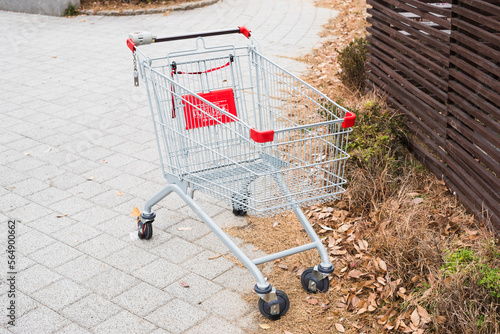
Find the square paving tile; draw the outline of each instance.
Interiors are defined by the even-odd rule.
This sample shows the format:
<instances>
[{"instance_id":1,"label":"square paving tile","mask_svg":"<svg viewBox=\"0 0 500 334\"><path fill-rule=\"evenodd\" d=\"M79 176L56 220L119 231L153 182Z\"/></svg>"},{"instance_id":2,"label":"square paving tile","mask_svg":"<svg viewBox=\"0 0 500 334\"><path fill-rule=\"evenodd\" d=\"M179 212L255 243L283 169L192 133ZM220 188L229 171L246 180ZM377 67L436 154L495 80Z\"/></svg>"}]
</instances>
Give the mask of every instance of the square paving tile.
<instances>
[{"instance_id":1,"label":"square paving tile","mask_svg":"<svg viewBox=\"0 0 500 334\"><path fill-rule=\"evenodd\" d=\"M16 326L12 327L8 329L14 333L26 334L24 333L51 333L69 324L69 321L57 313L52 310L48 308L43 306L39 306L39 307L29 312L23 316L19 318L16 322Z\"/></svg>"},{"instance_id":2,"label":"square paving tile","mask_svg":"<svg viewBox=\"0 0 500 334\"><path fill-rule=\"evenodd\" d=\"M132 276L122 272L114 268L110 267L89 279L83 283L84 286L107 299L110 299L127 290L140 282L138 279Z\"/></svg>"},{"instance_id":3,"label":"square paving tile","mask_svg":"<svg viewBox=\"0 0 500 334\"><path fill-rule=\"evenodd\" d=\"M75 283L67 279L62 279L38 291L32 295L35 299L52 309L57 311L65 307L89 294L90 290L86 289Z\"/></svg>"},{"instance_id":4,"label":"square paving tile","mask_svg":"<svg viewBox=\"0 0 500 334\"><path fill-rule=\"evenodd\" d=\"M156 329L157 327L150 322L140 318L133 314L127 311L123 311L109 319L105 321L93 329L93 333L100 334L116 333L139 334L146 334L150 333Z\"/></svg>"},{"instance_id":5,"label":"square paving tile","mask_svg":"<svg viewBox=\"0 0 500 334\"><path fill-rule=\"evenodd\" d=\"M223 289L221 286L210 281L198 275L192 273L171 284L163 290L191 304L195 305L207 299L216 293ZM178 282L181 281L187 283L190 287L184 287Z\"/></svg>"},{"instance_id":6,"label":"square paving tile","mask_svg":"<svg viewBox=\"0 0 500 334\"><path fill-rule=\"evenodd\" d=\"M172 299L170 295L162 290L144 282L142 282L137 285L129 289L116 297L112 299L113 302L128 310L133 313L143 317L147 315L160 306L164 305Z\"/></svg>"},{"instance_id":7,"label":"square paving tile","mask_svg":"<svg viewBox=\"0 0 500 334\"><path fill-rule=\"evenodd\" d=\"M153 253L174 263L181 263L193 257L204 250L201 247L177 237L171 239L150 250Z\"/></svg>"},{"instance_id":8,"label":"square paving tile","mask_svg":"<svg viewBox=\"0 0 500 334\"><path fill-rule=\"evenodd\" d=\"M159 259L147 265L136 271L133 275L157 287L162 289L173 282L185 275L187 271L179 266L163 259Z\"/></svg>"},{"instance_id":9,"label":"square paving tile","mask_svg":"<svg viewBox=\"0 0 500 334\"><path fill-rule=\"evenodd\" d=\"M69 319L83 327L89 329L110 318L120 312L121 308L101 297L95 294L91 294L83 299L63 309L61 313Z\"/></svg>"},{"instance_id":10,"label":"square paving tile","mask_svg":"<svg viewBox=\"0 0 500 334\"><path fill-rule=\"evenodd\" d=\"M175 299L166 305L158 309L146 317L147 320L175 334L185 333L187 329L204 319L207 315L207 313L189 304L178 299Z\"/></svg>"},{"instance_id":11,"label":"square paving tile","mask_svg":"<svg viewBox=\"0 0 500 334\"><path fill-rule=\"evenodd\" d=\"M183 267L204 277L211 280L233 267L234 263L226 259L222 256L214 259L210 259L217 255L210 251L205 251L187 261L182 264Z\"/></svg>"}]
</instances>

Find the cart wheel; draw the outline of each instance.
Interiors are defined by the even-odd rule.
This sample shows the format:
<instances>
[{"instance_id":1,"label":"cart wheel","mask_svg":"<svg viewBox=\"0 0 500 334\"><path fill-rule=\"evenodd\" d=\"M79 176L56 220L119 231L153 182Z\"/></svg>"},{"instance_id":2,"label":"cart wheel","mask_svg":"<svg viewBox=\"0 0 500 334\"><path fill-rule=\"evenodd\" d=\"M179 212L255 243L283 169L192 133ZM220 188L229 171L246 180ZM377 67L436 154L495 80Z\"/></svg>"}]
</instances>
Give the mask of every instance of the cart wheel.
<instances>
[{"instance_id":1,"label":"cart wheel","mask_svg":"<svg viewBox=\"0 0 500 334\"><path fill-rule=\"evenodd\" d=\"M142 230L141 228L138 232L138 237L141 239L145 239L147 240L151 238L153 234L152 222L148 222L144 224L143 223Z\"/></svg>"},{"instance_id":2,"label":"cart wheel","mask_svg":"<svg viewBox=\"0 0 500 334\"><path fill-rule=\"evenodd\" d=\"M324 293L328 290L329 286L329 278L327 277L323 278L325 279L319 280L311 275L314 269L312 267L308 268L302 273L301 278L301 282L304 289L308 292L312 293L316 293L319 291ZM315 282L316 287L315 291L309 288L309 284L310 280L311 281Z\"/></svg>"},{"instance_id":3,"label":"cart wheel","mask_svg":"<svg viewBox=\"0 0 500 334\"><path fill-rule=\"evenodd\" d=\"M236 209L234 206L233 209L233 214L236 216L245 216L247 213L248 212L244 209Z\"/></svg>"},{"instance_id":4,"label":"cart wheel","mask_svg":"<svg viewBox=\"0 0 500 334\"><path fill-rule=\"evenodd\" d=\"M258 305L260 311L262 315L271 320L278 320L282 316L286 314L290 306L290 302L288 297L285 292L280 290L276 290L277 300L271 301L270 303L266 302L262 299L259 299ZM271 313L271 306L279 302L280 313L275 315Z\"/></svg>"}]
</instances>

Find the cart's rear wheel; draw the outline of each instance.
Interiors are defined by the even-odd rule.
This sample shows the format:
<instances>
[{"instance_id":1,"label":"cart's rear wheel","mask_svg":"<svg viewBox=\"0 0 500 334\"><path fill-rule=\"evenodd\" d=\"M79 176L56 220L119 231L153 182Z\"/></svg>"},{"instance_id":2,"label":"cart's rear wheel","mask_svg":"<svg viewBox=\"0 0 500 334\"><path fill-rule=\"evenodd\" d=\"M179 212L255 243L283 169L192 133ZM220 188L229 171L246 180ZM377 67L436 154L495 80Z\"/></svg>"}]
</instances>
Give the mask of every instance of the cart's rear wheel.
<instances>
[{"instance_id":1,"label":"cart's rear wheel","mask_svg":"<svg viewBox=\"0 0 500 334\"><path fill-rule=\"evenodd\" d=\"M272 301L268 303L263 300L264 299L259 299L258 305L260 311L262 315L269 319L274 320L278 320L282 316L286 314L290 306L290 302L288 297L285 292L280 290L276 290L277 300ZM271 314L271 306L277 303L279 304L279 314Z\"/></svg>"},{"instance_id":2,"label":"cart's rear wheel","mask_svg":"<svg viewBox=\"0 0 500 334\"><path fill-rule=\"evenodd\" d=\"M321 280L319 280L312 275L314 269L312 267L308 268L302 273L301 278L301 282L303 287L307 292L314 293L321 292L325 293L328 290L329 286L329 278L327 277ZM311 281L314 283L315 289L313 289L309 286Z\"/></svg>"},{"instance_id":3,"label":"cart's rear wheel","mask_svg":"<svg viewBox=\"0 0 500 334\"><path fill-rule=\"evenodd\" d=\"M247 213L248 212L244 209L238 209L234 207L233 208L233 214L236 216L245 216Z\"/></svg>"},{"instance_id":4,"label":"cart's rear wheel","mask_svg":"<svg viewBox=\"0 0 500 334\"><path fill-rule=\"evenodd\" d=\"M141 229L139 229L138 233L138 237L141 239L145 239L147 240L151 238L153 234L153 229L151 221L143 224Z\"/></svg>"}]
</instances>

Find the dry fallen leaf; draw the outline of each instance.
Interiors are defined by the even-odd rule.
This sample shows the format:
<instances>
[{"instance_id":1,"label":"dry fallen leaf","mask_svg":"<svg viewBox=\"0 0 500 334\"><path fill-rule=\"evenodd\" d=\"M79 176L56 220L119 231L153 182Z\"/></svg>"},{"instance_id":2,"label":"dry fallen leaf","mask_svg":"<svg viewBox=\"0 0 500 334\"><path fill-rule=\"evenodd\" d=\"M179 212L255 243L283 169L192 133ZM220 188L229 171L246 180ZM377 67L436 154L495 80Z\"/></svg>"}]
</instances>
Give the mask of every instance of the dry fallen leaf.
<instances>
[{"instance_id":1,"label":"dry fallen leaf","mask_svg":"<svg viewBox=\"0 0 500 334\"><path fill-rule=\"evenodd\" d=\"M417 308L415 308L415 309L412 313L410 317L412 322L414 326L418 328L420 321L420 317L418 313Z\"/></svg>"},{"instance_id":2,"label":"dry fallen leaf","mask_svg":"<svg viewBox=\"0 0 500 334\"><path fill-rule=\"evenodd\" d=\"M134 207L131 213L131 216L134 217L140 217L141 213L139 209L136 207Z\"/></svg>"},{"instance_id":3,"label":"dry fallen leaf","mask_svg":"<svg viewBox=\"0 0 500 334\"><path fill-rule=\"evenodd\" d=\"M378 258L378 265L381 270L385 272L387 272L387 267L386 263L382 259Z\"/></svg>"},{"instance_id":4,"label":"dry fallen leaf","mask_svg":"<svg viewBox=\"0 0 500 334\"><path fill-rule=\"evenodd\" d=\"M259 328L260 327L263 329L267 329L271 328L271 326L267 324L259 324Z\"/></svg>"},{"instance_id":5,"label":"dry fallen leaf","mask_svg":"<svg viewBox=\"0 0 500 334\"><path fill-rule=\"evenodd\" d=\"M218 254L214 256L207 258L210 260L216 259L222 256L222 254Z\"/></svg>"},{"instance_id":6,"label":"dry fallen leaf","mask_svg":"<svg viewBox=\"0 0 500 334\"><path fill-rule=\"evenodd\" d=\"M190 286L189 284L181 280L178 280L178 284L179 283L181 287L185 288L189 288Z\"/></svg>"},{"instance_id":7,"label":"dry fallen leaf","mask_svg":"<svg viewBox=\"0 0 500 334\"><path fill-rule=\"evenodd\" d=\"M70 215L68 214L64 214L60 215L56 215L56 218L60 218Z\"/></svg>"},{"instance_id":8,"label":"dry fallen leaf","mask_svg":"<svg viewBox=\"0 0 500 334\"><path fill-rule=\"evenodd\" d=\"M183 231L187 231L192 230L192 227L180 227L176 230Z\"/></svg>"},{"instance_id":9,"label":"dry fallen leaf","mask_svg":"<svg viewBox=\"0 0 500 334\"><path fill-rule=\"evenodd\" d=\"M357 278L359 278L363 273L359 270L355 269L351 271L350 271L348 275L348 277Z\"/></svg>"},{"instance_id":10,"label":"dry fallen leaf","mask_svg":"<svg viewBox=\"0 0 500 334\"><path fill-rule=\"evenodd\" d=\"M123 195L121 191L117 190L117 194L118 196L122 196Z\"/></svg>"},{"instance_id":11,"label":"dry fallen leaf","mask_svg":"<svg viewBox=\"0 0 500 334\"><path fill-rule=\"evenodd\" d=\"M95 178L92 176L91 176L87 178L87 181L91 181Z\"/></svg>"},{"instance_id":12,"label":"dry fallen leaf","mask_svg":"<svg viewBox=\"0 0 500 334\"><path fill-rule=\"evenodd\" d=\"M23 152L24 155L28 156L31 154L28 152Z\"/></svg>"},{"instance_id":13,"label":"dry fallen leaf","mask_svg":"<svg viewBox=\"0 0 500 334\"><path fill-rule=\"evenodd\" d=\"M307 297L306 300L308 303L313 305L318 304L318 300L314 298L310 297Z\"/></svg>"},{"instance_id":14,"label":"dry fallen leaf","mask_svg":"<svg viewBox=\"0 0 500 334\"><path fill-rule=\"evenodd\" d=\"M279 267L284 270L288 270L289 269L287 265L283 264L278 264L278 268Z\"/></svg>"},{"instance_id":15,"label":"dry fallen leaf","mask_svg":"<svg viewBox=\"0 0 500 334\"><path fill-rule=\"evenodd\" d=\"M411 201L410 202L410 203L415 204L416 204L416 205L421 203L423 202L423 198L416 198Z\"/></svg>"},{"instance_id":16,"label":"dry fallen leaf","mask_svg":"<svg viewBox=\"0 0 500 334\"><path fill-rule=\"evenodd\" d=\"M339 323L335 323L335 326L337 330L338 331L342 333L346 332L345 331L344 327L343 325Z\"/></svg>"},{"instance_id":17,"label":"dry fallen leaf","mask_svg":"<svg viewBox=\"0 0 500 334\"><path fill-rule=\"evenodd\" d=\"M417 304L417 309L418 313L422 319L422 320L424 323L428 323L430 320L430 316L426 310L422 306L418 305Z\"/></svg>"}]
</instances>

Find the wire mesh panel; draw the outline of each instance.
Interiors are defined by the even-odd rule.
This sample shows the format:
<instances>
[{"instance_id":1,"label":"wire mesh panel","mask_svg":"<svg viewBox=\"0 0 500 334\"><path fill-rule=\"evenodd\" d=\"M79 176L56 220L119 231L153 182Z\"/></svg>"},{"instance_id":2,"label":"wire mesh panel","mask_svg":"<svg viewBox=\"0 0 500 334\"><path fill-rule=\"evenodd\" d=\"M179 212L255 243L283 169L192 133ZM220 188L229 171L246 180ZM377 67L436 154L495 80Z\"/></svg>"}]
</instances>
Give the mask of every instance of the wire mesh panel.
<instances>
[{"instance_id":1,"label":"wire mesh panel","mask_svg":"<svg viewBox=\"0 0 500 334\"><path fill-rule=\"evenodd\" d=\"M346 149L350 128L342 126L347 111L310 86L261 55L254 46L237 47L229 46L171 53L164 57L150 59L139 52L142 77L146 81L165 175L173 175L188 182L191 189L205 192L225 201L236 209L240 209L256 215L267 215L286 210L293 205L304 205L339 198L344 189L344 163L348 156ZM258 140L253 134L263 135L266 139Z\"/></svg>"}]
</instances>

